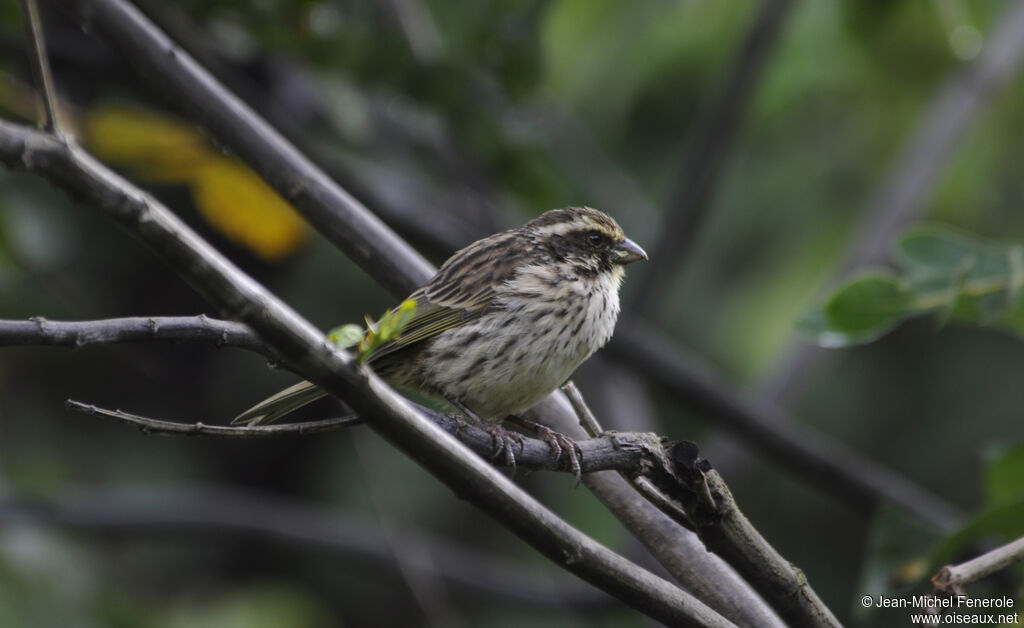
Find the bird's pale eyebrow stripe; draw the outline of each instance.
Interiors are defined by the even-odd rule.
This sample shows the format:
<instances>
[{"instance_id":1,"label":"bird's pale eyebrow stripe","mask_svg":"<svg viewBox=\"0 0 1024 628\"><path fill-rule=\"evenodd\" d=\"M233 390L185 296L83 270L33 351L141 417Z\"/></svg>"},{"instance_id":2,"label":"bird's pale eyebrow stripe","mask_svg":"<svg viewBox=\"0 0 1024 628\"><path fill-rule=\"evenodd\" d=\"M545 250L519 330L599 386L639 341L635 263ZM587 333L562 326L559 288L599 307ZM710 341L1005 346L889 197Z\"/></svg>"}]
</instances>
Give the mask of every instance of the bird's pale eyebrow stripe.
<instances>
[{"instance_id":1,"label":"bird's pale eyebrow stripe","mask_svg":"<svg viewBox=\"0 0 1024 628\"><path fill-rule=\"evenodd\" d=\"M619 235L618 231L612 226L604 222L594 220L586 216L578 216L571 220L557 223L547 224L540 227L539 231L545 235L563 235L577 231L596 230L614 237Z\"/></svg>"}]
</instances>

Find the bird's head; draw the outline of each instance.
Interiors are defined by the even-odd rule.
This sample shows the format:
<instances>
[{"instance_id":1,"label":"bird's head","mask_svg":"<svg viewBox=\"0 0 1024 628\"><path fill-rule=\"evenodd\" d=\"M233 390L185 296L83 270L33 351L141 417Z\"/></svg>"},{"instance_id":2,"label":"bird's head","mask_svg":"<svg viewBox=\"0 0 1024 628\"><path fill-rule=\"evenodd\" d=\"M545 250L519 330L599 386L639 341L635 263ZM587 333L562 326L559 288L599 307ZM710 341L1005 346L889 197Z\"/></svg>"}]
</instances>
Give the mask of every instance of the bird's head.
<instances>
[{"instance_id":1,"label":"bird's head","mask_svg":"<svg viewBox=\"0 0 1024 628\"><path fill-rule=\"evenodd\" d=\"M641 259L646 260L647 255L640 246L628 239L622 229L612 218L600 211L587 207L570 207L548 211L526 224L524 228L534 242L557 262L570 265L574 273L585 276L594 276L600 273L611 271L621 275L621 266Z\"/></svg>"}]
</instances>

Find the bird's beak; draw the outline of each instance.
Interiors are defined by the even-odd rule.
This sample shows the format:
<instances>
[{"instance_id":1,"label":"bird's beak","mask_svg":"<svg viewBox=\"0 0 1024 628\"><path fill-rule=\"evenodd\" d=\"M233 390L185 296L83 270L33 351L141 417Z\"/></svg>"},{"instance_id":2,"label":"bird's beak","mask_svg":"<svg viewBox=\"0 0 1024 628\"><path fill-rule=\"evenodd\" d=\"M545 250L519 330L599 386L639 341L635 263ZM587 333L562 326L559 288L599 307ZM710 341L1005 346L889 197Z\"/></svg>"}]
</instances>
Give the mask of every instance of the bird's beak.
<instances>
[{"instance_id":1,"label":"bird's beak","mask_svg":"<svg viewBox=\"0 0 1024 628\"><path fill-rule=\"evenodd\" d=\"M646 252L637 244L627 238L623 241L615 246L613 250L613 254L615 263L623 265L637 261L649 259Z\"/></svg>"}]
</instances>

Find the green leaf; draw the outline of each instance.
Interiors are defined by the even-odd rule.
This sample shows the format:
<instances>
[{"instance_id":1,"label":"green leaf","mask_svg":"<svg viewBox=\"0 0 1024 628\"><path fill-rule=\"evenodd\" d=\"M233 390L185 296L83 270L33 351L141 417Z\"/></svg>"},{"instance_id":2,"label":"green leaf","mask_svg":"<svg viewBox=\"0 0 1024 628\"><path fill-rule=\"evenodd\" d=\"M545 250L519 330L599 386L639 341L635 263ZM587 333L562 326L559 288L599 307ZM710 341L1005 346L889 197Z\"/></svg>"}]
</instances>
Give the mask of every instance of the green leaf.
<instances>
[{"instance_id":1,"label":"green leaf","mask_svg":"<svg viewBox=\"0 0 1024 628\"><path fill-rule=\"evenodd\" d=\"M932 274L954 274L966 264L972 265L979 251L978 244L955 232L941 227L929 226L912 230L899 239L895 252L896 258L912 272Z\"/></svg>"},{"instance_id":2,"label":"green leaf","mask_svg":"<svg viewBox=\"0 0 1024 628\"><path fill-rule=\"evenodd\" d=\"M896 277L883 274L875 274L860 277L848 283L827 300L824 307L825 319L831 329L858 338L867 338L876 337L889 330L897 324L908 314L911 304L911 299L906 289Z\"/></svg>"},{"instance_id":3,"label":"green leaf","mask_svg":"<svg viewBox=\"0 0 1024 628\"><path fill-rule=\"evenodd\" d=\"M828 348L842 348L856 345L871 341L880 334L869 335L849 333L835 329L829 323L822 307L806 309L797 321L797 329L803 334L811 338L820 346Z\"/></svg>"},{"instance_id":4,"label":"green leaf","mask_svg":"<svg viewBox=\"0 0 1024 628\"><path fill-rule=\"evenodd\" d=\"M340 348L349 348L359 343L364 336L364 332L363 328L355 324L347 324L332 329L328 334L328 340Z\"/></svg>"},{"instance_id":5,"label":"green leaf","mask_svg":"<svg viewBox=\"0 0 1024 628\"><path fill-rule=\"evenodd\" d=\"M367 318L367 331L359 343L357 355L360 362L366 361L377 349L398 338L401 333L413 318L417 307L417 302L412 299L407 299L396 308L386 313L376 323Z\"/></svg>"},{"instance_id":6,"label":"green leaf","mask_svg":"<svg viewBox=\"0 0 1024 628\"><path fill-rule=\"evenodd\" d=\"M925 226L911 231L900 238L895 249L895 256L905 269L899 276L888 273L866 275L855 279L838 289L822 306L806 313L799 322L799 328L813 337L818 344L828 347L840 347L869 342L883 335L907 318L928 314L935 316L939 327L950 321L981 325L1000 325L1024 336L1024 305L1020 296L1024 288L1024 246L1017 244L993 244L943 227Z\"/></svg>"},{"instance_id":7,"label":"green leaf","mask_svg":"<svg viewBox=\"0 0 1024 628\"><path fill-rule=\"evenodd\" d=\"M395 309L387 313L381 320L379 324L379 332L381 342L388 342L397 338L412 318L415 313L417 306L417 302L412 299L407 299Z\"/></svg>"}]
</instances>

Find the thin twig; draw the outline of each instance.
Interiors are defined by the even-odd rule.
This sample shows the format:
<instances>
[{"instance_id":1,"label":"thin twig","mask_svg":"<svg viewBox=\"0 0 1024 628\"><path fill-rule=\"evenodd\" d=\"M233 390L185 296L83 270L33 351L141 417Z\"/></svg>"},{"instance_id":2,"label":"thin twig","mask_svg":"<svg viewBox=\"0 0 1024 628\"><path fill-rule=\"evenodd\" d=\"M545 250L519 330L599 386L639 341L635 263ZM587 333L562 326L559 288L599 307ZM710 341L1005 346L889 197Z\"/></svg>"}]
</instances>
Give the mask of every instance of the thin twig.
<instances>
[{"instance_id":1,"label":"thin twig","mask_svg":"<svg viewBox=\"0 0 1024 628\"><path fill-rule=\"evenodd\" d=\"M60 122L58 101L55 90L46 49L43 27L37 0L20 0L25 29L29 45L28 49L33 77L42 105L42 112L43 118L41 126L44 130L59 137L63 137L63 129Z\"/></svg>"},{"instance_id":2,"label":"thin twig","mask_svg":"<svg viewBox=\"0 0 1024 628\"><path fill-rule=\"evenodd\" d=\"M135 427L146 434L185 436L200 436L229 439L274 437L311 434L365 423L360 417L344 416L321 420L260 426L236 426L212 425L207 423L163 420L117 410L112 410L70 399L64 403L68 409L88 415L104 418ZM645 460L662 448L657 437L653 434L620 432L578 442L585 460L581 460L582 472L589 473L612 470L639 473L646 465ZM467 424L456 417L421 406L416 406L417 410L445 431L457 438L480 456L498 465L505 464L503 457L494 458L493 436L481 428ZM570 462L564 453L557 459L552 458L550 445L543 440L522 436L523 447L516 450L516 466L527 470L572 472Z\"/></svg>"},{"instance_id":3,"label":"thin twig","mask_svg":"<svg viewBox=\"0 0 1024 628\"><path fill-rule=\"evenodd\" d=\"M69 399L65 403L66 408L92 416L105 418L135 426L144 433L149 434L192 436L203 436L227 438L251 438L278 437L286 435L308 435L364 423L359 417L345 416L315 421L257 426L235 426L213 425L200 422L189 423L155 419L118 410L111 410Z\"/></svg>"},{"instance_id":4,"label":"thin twig","mask_svg":"<svg viewBox=\"0 0 1024 628\"><path fill-rule=\"evenodd\" d=\"M562 391L565 393L577 416L583 429L592 437L599 435L604 431L583 398L581 393L575 383L570 380L562 386Z\"/></svg>"},{"instance_id":5,"label":"thin twig","mask_svg":"<svg viewBox=\"0 0 1024 628\"><path fill-rule=\"evenodd\" d=\"M932 579L937 592L941 594L952 595L958 595L963 594L963 587L978 580L1018 562L1024 561L1024 536L1007 544L958 565L945 565Z\"/></svg>"},{"instance_id":6,"label":"thin twig","mask_svg":"<svg viewBox=\"0 0 1024 628\"><path fill-rule=\"evenodd\" d=\"M693 526L688 517L679 505L673 502L652 483L649 478L634 473L630 474L619 471L623 478L635 486L638 492L665 514L672 518L675 522L689 530L693 531ZM580 391L573 382L569 381L562 388L582 426L592 437L604 433L594 414L584 399Z\"/></svg>"},{"instance_id":7,"label":"thin twig","mask_svg":"<svg viewBox=\"0 0 1024 628\"><path fill-rule=\"evenodd\" d=\"M693 524L683 508L657 488L649 478L642 476L634 478L631 483L635 486L640 494L657 507L674 521L688 530L695 531Z\"/></svg>"}]
</instances>

